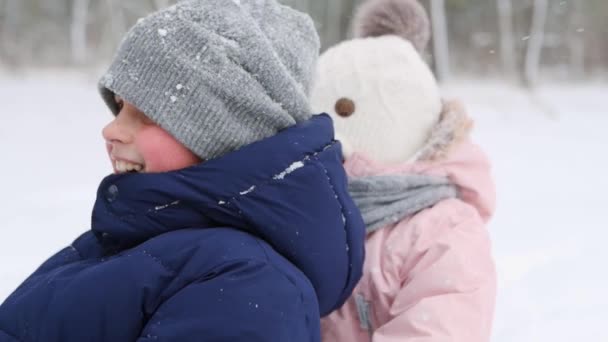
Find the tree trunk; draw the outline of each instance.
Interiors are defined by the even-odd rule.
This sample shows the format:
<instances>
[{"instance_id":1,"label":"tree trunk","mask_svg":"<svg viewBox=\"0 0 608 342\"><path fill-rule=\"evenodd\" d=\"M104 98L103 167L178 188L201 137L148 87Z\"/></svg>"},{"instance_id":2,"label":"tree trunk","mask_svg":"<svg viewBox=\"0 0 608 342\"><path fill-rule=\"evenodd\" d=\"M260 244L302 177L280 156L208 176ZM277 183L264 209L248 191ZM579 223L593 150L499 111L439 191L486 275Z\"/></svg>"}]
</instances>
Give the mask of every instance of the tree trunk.
<instances>
[{"instance_id":1,"label":"tree trunk","mask_svg":"<svg viewBox=\"0 0 608 342\"><path fill-rule=\"evenodd\" d=\"M514 38L513 17L513 12L511 0L497 0L498 17L499 23L501 57L502 67L505 77L512 78L516 76L516 71L517 67L515 53L516 50Z\"/></svg>"},{"instance_id":2,"label":"tree trunk","mask_svg":"<svg viewBox=\"0 0 608 342\"><path fill-rule=\"evenodd\" d=\"M344 12L343 14L344 4L345 0L332 0L326 2L326 13L327 13L324 32L325 36L325 44L331 46L336 44L342 40L342 31L344 28L342 27Z\"/></svg>"},{"instance_id":3,"label":"tree trunk","mask_svg":"<svg viewBox=\"0 0 608 342\"><path fill-rule=\"evenodd\" d=\"M532 22L530 36L528 43L528 47L526 55L525 68L525 82L527 87L534 87L537 85L542 51L544 40L545 27L548 9L548 0L534 0L534 5Z\"/></svg>"},{"instance_id":4,"label":"tree trunk","mask_svg":"<svg viewBox=\"0 0 608 342\"><path fill-rule=\"evenodd\" d=\"M352 24L354 17L354 13L362 1L360 0L349 0L344 2L343 7L343 11L340 24L341 28L341 40L352 38L353 34L352 29Z\"/></svg>"},{"instance_id":5,"label":"tree trunk","mask_svg":"<svg viewBox=\"0 0 608 342\"><path fill-rule=\"evenodd\" d=\"M433 46L436 75L439 80L444 81L448 80L450 76L448 35L447 26L447 20L445 6L445 0L431 0L430 4L431 8L431 17L433 29Z\"/></svg>"},{"instance_id":6,"label":"tree trunk","mask_svg":"<svg viewBox=\"0 0 608 342\"><path fill-rule=\"evenodd\" d=\"M71 36L72 58L73 62L77 64L82 64L86 61L87 55L87 34L88 12L89 0L73 0L72 15L72 21L70 29Z\"/></svg>"},{"instance_id":7,"label":"tree trunk","mask_svg":"<svg viewBox=\"0 0 608 342\"><path fill-rule=\"evenodd\" d=\"M3 49L1 54L7 60L8 64L16 65L19 60L19 57L22 51L20 50L19 46L24 44L19 44L19 27L22 16L21 17L22 8L20 0L5 0L2 10L3 10L5 14L0 35L0 47Z\"/></svg>"},{"instance_id":8,"label":"tree trunk","mask_svg":"<svg viewBox=\"0 0 608 342\"><path fill-rule=\"evenodd\" d=\"M585 72L585 42L584 38L585 32L583 13L583 1L575 1L571 3L573 7L571 11L570 22L568 34L568 48L570 52L570 68L571 72L575 78L583 77Z\"/></svg>"}]
</instances>

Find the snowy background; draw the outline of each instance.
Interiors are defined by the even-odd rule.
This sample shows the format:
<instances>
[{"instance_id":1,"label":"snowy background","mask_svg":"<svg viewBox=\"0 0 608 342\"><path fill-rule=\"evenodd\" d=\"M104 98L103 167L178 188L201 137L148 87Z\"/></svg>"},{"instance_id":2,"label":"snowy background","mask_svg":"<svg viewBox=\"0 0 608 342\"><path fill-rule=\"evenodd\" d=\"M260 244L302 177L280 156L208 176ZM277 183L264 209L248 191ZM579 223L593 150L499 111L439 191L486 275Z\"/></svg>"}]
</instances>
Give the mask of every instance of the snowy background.
<instances>
[{"instance_id":1,"label":"snowy background","mask_svg":"<svg viewBox=\"0 0 608 342\"><path fill-rule=\"evenodd\" d=\"M464 100L477 123L475 135L493 159L499 196L498 211L490 227L499 274L499 292L493 342L580 341L608 341L608 316L607 221L605 196L608 192L608 167L607 148L608 112L604 105L608 90L608 84L557 85L540 87L534 94L498 83L454 82L444 88L446 93ZM0 302L47 257L68 244L88 227L96 189L101 178L110 172L101 137L101 129L111 118L95 91L94 78L77 74L44 72L18 76L0 75L0 245Z\"/></svg>"}]
</instances>

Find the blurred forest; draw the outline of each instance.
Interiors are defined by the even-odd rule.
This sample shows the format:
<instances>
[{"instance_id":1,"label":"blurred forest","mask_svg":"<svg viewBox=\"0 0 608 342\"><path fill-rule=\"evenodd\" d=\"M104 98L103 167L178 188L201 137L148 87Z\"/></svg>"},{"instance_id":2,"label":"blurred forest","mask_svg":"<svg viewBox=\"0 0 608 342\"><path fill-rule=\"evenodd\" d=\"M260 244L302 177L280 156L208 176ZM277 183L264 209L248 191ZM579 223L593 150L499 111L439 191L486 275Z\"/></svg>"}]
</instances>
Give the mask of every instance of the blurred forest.
<instances>
[{"instance_id":1,"label":"blurred forest","mask_svg":"<svg viewBox=\"0 0 608 342\"><path fill-rule=\"evenodd\" d=\"M608 0L420 0L429 11L434 29L434 39L426 56L441 80L459 77L488 77L506 79L531 87L541 80L555 80L568 81L594 79L608 79ZM174 0L0 0L0 68L16 70L32 67L85 67L99 65L108 61L124 33L139 18L156 9L173 4ZM310 13L315 20L325 48L350 37L349 25L354 10L362 0L283 0L284 3Z\"/></svg>"}]
</instances>

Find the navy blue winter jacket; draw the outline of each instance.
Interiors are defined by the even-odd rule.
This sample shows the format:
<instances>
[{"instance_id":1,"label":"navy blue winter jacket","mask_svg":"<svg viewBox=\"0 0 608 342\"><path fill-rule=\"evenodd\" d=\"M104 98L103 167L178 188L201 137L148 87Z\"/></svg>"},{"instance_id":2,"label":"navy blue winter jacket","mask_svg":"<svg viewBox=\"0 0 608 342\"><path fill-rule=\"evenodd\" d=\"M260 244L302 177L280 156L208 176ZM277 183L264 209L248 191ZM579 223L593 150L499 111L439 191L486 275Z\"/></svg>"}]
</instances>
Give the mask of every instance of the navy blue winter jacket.
<instances>
[{"instance_id":1,"label":"navy blue winter jacket","mask_svg":"<svg viewBox=\"0 0 608 342\"><path fill-rule=\"evenodd\" d=\"M107 176L100 185L92 217L92 229L43 264L0 307L0 342L172 341L320 342L320 318L343 304L361 276L364 254L364 224L347 191L347 181L342 165L340 144L333 140L332 120L324 114L217 159L178 171L152 174L124 174Z\"/></svg>"}]
</instances>

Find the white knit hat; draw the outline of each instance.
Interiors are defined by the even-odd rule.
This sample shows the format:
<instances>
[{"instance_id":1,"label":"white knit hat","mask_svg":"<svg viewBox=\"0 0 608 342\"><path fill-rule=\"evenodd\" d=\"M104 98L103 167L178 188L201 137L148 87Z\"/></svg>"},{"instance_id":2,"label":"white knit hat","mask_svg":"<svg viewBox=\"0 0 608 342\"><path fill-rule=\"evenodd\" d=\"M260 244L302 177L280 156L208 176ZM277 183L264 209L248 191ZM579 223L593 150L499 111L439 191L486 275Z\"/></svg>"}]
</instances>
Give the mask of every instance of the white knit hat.
<instances>
[{"instance_id":1,"label":"white knit hat","mask_svg":"<svg viewBox=\"0 0 608 342\"><path fill-rule=\"evenodd\" d=\"M424 8L414 0L372 0L363 4L359 9L354 23L356 38L339 44L327 51L320 57L311 94L311 105L314 112L328 112L335 121L336 136L343 143L346 158L353 152L361 152L378 161L389 163L407 162L424 145L432 129L440 118L442 104L438 85L430 69L423 59L418 49L424 49L430 36L429 21Z\"/></svg>"}]
</instances>

